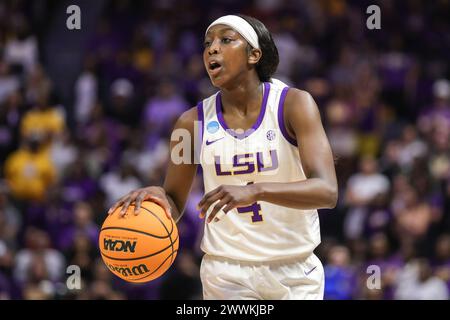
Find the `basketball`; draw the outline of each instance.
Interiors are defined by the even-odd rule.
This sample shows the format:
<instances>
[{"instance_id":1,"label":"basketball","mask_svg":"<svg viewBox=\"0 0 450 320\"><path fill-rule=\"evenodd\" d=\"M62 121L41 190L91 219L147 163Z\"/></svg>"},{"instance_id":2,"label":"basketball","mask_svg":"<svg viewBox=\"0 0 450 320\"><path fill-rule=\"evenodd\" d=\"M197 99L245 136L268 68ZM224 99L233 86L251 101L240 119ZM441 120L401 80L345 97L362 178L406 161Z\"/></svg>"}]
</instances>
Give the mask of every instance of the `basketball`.
<instances>
[{"instance_id":1,"label":"basketball","mask_svg":"<svg viewBox=\"0 0 450 320\"><path fill-rule=\"evenodd\" d=\"M129 282L141 283L153 280L161 276L170 268L176 257L179 244L178 230L175 221L167 217L163 208L152 202L144 201L138 215L134 215L134 205L130 205L125 215L121 218L119 214L122 207L118 207L113 214L109 215L105 220L100 231L99 240L99 246L101 255L104 262L111 272L117 276Z\"/></svg>"}]
</instances>

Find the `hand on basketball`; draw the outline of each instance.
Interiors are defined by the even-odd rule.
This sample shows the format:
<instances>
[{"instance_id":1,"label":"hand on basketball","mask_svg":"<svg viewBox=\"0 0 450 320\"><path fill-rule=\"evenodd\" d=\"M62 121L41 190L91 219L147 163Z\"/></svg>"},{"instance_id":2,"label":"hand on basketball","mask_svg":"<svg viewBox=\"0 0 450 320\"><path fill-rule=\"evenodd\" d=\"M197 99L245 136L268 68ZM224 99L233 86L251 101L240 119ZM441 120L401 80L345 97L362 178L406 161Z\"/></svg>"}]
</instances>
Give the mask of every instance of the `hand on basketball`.
<instances>
[{"instance_id":1,"label":"hand on basketball","mask_svg":"<svg viewBox=\"0 0 450 320\"><path fill-rule=\"evenodd\" d=\"M217 201L218 201L209 215L207 221L208 223L212 221L218 221L219 219L215 217L221 208L225 214L229 211L237 207L250 205L258 200L256 199L257 193L257 189L254 183L244 186L222 185L206 194L198 204L196 209L200 210L200 218L205 219L206 213L211 205Z\"/></svg>"},{"instance_id":2,"label":"hand on basketball","mask_svg":"<svg viewBox=\"0 0 450 320\"><path fill-rule=\"evenodd\" d=\"M142 202L147 200L155 203L159 205L164 208L166 214L169 219L171 218L171 214L170 205L168 201L163 188L159 187L150 187L137 189L129 193L121 198L109 209L108 214L112 214L118 207L123 206L120 212L120 216L124 216L129 206L134 203L134 214L138 216L141 206Z\"/></svg>"}]
</instances>

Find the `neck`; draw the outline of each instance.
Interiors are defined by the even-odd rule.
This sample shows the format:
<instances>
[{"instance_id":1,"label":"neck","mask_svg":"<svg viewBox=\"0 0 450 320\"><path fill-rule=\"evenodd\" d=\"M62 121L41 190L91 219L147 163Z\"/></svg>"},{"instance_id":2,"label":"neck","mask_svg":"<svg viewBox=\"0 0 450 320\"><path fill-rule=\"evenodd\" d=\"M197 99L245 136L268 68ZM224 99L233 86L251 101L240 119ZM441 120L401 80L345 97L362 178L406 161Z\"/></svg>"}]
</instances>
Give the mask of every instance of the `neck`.
<instances>
[{"instance_id":1,"label":"neck","mask_svg":"<svg viewBox=\"0 0 450 320\"><path fill-rule=\"evenodd\" d=\"M262 98L262 87L261 82L258 77L256 73L251 73L250 76L240 79L234 80L232 85L228 86L221 87L222 107L227 106L227 108L235 108L240 110L245 113L250 105L259 105Z\"/></svg>"}]
</instances>

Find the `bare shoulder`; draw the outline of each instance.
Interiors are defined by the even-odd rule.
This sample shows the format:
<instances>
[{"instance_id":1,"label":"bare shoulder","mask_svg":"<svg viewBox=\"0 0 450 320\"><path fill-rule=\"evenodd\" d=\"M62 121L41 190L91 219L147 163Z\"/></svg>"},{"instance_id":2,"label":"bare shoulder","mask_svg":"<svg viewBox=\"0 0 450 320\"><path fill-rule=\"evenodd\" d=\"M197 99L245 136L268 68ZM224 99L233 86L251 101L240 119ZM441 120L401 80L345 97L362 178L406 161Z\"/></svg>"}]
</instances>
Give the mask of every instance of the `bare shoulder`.
<instances>
[{"instance_id":1,"label":"bare shoulder","mask_svg":"<svg viewBox=\"0 0 450 320\"><path fill-rule=\"evenodd\" d=\"M186 111L181 114L177 121L175 125L175 129L180 129L178 128L186 129L193 132L195 121L198 121L198 114L197 107L192 107Z\"/></svg>"},{"instance_id":2,"label":"bare shoulder","mask_svg":"<svg viewBox=\"0 0 450 320\"><path fill-rule=\"evenodd\" d=\"M316 129L320 126L322 126L320 113L318 107L311 94L306 91L294 88L289 88L284 105L284 117L288 132L292 133L293 136L296 136L300 133L304 134L307 131Z\"/></svg>"},{"instance_id":3,"label":"bare shoulder","mask_svg":"<svg viewBox=\"0 0 450 320\"><path fill-rule=\"evenodd\" d=\"M290 88L286 96L285 105L285 109L288 116L294 116L295 114L312 115L318 111L317 106L312 96L309 92L295 88Z\"/></svg>"}]
</instances>

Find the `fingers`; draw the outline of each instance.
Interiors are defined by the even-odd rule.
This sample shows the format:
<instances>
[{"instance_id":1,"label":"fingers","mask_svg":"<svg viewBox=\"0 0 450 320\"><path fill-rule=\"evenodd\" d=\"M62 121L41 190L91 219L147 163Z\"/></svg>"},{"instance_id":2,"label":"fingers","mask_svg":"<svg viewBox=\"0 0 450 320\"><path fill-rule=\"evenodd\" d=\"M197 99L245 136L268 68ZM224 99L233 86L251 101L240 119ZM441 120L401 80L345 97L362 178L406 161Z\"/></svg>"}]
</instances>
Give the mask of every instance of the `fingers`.
<instances>
[{"instance_id":1,"label":"fingers","mask_svg":"<svg viewBox=\"0 0 450 320\"><path fill-rule=\"evenodd\" d=\"M135 202L134 214L137 215L138 215L142 204L143 200L145 200L146 192L142 192L136 197Z\"/></svg>"},{"instance_id":2,"label":"fingers","mask_svg":"<svg viewBox=\"0 0 450 320\"><path fill-rule=\"evenodd\" d=\"M121 207L119 214L120 217L124 217L130 205L135 204L135 207L133 211L135 215L139 215L143 200L144 201L149 200L161 206L164 210L168 219L172 218L171 207L167 200L161 198L156 196L152 195L145 191L141 191L139 192L134 192L127 195L117 201L108 211L109 215L113 213L117 208Z\"/></svg>"},{"instance_id":3,"label":"fingers","mask_svg":"<svg viewBox=\"0 0 450 320\"><path fill-rule=\"evenodd\" d=\"M155 203L161 206L164 210L166 214L167 218L171 219L172 217L171 207L169 203L167 201L156 196L150 195L148 195L145 200L150 200Z\"/></svg>"},{"instance_id":4,"label":"fingers","mask_svg":"<svg viewBox=\"0 0 450 320\"><path fill-rule=\"evenodd\" d=\"M224 216L225 218L226 213L224 211L222 207L212 219L211 217L211 221L208 222L215 221L213 222L217 222L220 221Z\"/></svg>"},{"instance_id":5,"label":"fingers","mask_svg":"<svg viewBox=\"0 0 450 320\"><path fill-rule=\"evenodd\" d=\"M197 210L201 210L201 209L204 205L207 200L212 196L221 191L221 187L219 187L211 191L204 195L204 196L201 200L197 205Z\"/></svg>"},{"instance_id":6,"label":"fingers","mask_svg":"<svg viewBox=\"0 0 450 320\"><path fill-rule=\"evenodd\" d=\"M122 208L119 214L122 218L124 216L127 211L128 208L133 201L133 200L135 200L130 197L128 197L124 202L122 206Z\"/></svg>"},{"instance_id":7,"label":"fingers","mask_svg":"<svg viewBox=\"0 0 450 320\"><path fill-rule=\"evenodd\" d=\"M122 198L118 200L108 211L108 215L110 215L119 207L123 204L123 199L125 198Z\"/></svg>"},{"instance_id":8,"label":"fingers","mask_svg":"<svg viewBox=\"0 0 450 320\"><path fill-rule=\"evenodd\" d=\"M219 200L224 196L224 192L223 191L219 191L217 192L212 194L206 195L205 194L204 201L202 200L199 204L200 216L202 218L206 217L206 213L211 205L218 200ZM201 206L200 203L204 202Z\"/></svg>"},{"instance_id":9,"label":"fingers","mask_svg":"<svg viewBox=\"0 0 450 320\"><path fill-rule=\"evenodd\" d=\"M236 201L230 201L223 209L224 214L226 214L231 210L237 207L236 203L234 202Z\"/></svg>"},{"instance_id":10,"label":"fingers","mask_svg":"<svg viewBox=\"0 0 450 320\"><path fill-rule=\"evenodd\" d=\"M217 219L220 219L224 214L221 209L228 203L231 201L231 197L230 196L226 196L216 204L211 212L208 216L207 223L211 222L216 216L220 209L221 213L220 217L217 217Z\"/></svg>"}]
</instances>

